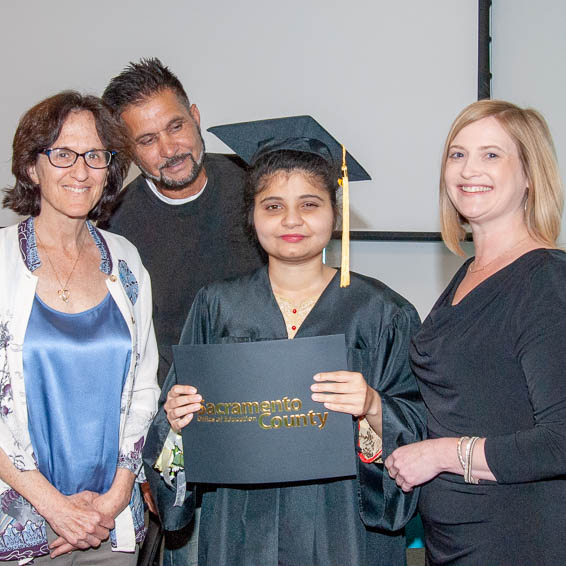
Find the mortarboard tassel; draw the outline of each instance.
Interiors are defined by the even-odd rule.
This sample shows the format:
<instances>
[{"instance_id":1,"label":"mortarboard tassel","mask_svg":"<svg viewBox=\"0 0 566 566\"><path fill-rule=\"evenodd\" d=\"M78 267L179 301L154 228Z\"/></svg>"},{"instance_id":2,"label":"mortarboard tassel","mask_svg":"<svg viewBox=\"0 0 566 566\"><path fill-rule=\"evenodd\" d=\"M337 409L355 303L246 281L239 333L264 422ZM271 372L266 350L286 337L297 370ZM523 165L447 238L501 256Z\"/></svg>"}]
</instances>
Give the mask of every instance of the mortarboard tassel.
<instances>
[{"instance_id":1,"label":"mortarboard tassel","mask_svg":"<svg viewBox=\"0 0 566 566\"><path fill-rule=\"evenodd\" d=\"M342 165L341 169L342 173L342 179L339 180L339 183L342 187L343 191L342 200L343 207L342 214L342 242L341 265L341 272L340 287L347 287L350 283L349 258L349 241L350 237L349 232L349 189L348 172L346 162L346 150L343 144L342 147Z\"/></svg>"}]
</instances>

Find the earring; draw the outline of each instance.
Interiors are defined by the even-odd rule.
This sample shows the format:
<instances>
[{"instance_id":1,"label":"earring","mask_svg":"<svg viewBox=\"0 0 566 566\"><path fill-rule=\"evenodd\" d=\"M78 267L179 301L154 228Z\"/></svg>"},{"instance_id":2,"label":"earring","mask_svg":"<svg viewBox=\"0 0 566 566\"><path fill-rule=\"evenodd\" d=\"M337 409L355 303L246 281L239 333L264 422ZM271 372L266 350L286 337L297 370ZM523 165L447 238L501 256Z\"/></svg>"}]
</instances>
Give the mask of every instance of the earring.
<instances>
[{"instance_id":1,"label":"earring","mask_svg":"<svg viewBox=\"0 0 566 566\"><path fill-rule=\"evenodd\" d=\"M527 211L527 207L528 199L529 189L527 186L526 188L524 202L524 208L525 214Z\"/></svg>"}]
</instances>

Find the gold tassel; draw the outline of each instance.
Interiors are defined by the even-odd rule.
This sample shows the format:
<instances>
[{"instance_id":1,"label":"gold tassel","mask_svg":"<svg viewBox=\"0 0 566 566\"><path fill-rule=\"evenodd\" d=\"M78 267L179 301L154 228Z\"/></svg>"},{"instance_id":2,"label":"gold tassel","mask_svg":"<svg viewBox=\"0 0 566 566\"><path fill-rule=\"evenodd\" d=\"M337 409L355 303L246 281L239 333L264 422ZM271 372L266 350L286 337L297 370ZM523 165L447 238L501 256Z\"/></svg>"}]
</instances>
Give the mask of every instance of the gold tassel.
<instances>
[{"instance_id":1,"label":"gold tassel","mask_svg":"<svg viewBox=\"0 0 566 566\"><path fill-rule=\"evenodd\" d=\"M346 149L342 144L342 165L341 169L342 173L342 179L340 179L339 183L342 187L343 191L342 199L343 203L342 220L342 243L341 266L341 272L340 287L347 287L350 283L349 258L349 241L350 237L349 230L349 184L347 167L346 162Z\"/></svg>"}]
</instances>

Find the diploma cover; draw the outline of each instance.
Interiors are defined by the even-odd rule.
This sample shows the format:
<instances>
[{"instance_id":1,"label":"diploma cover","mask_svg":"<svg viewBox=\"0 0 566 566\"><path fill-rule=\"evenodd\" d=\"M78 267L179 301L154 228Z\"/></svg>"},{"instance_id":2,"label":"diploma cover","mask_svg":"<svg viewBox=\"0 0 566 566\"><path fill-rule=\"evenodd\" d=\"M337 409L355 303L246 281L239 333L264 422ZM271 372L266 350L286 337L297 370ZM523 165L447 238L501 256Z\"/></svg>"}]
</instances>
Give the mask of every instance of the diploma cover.
<instances>
[{"instance_id":1,"label":"diploma cover","mask_svg":"<svg viewBox=\"0 0 566 566\"><path fill-rule=\"evenodd\" d=\"M330 411L322 403L311 401L311 387L315 373L347 369L344 335L242 343L173 346L177 383L194 385L203 397L203 407L182 431L186 481L198 483L235 484L291 482L356 475L352 415Z\"/></svg>"}]
</instances>

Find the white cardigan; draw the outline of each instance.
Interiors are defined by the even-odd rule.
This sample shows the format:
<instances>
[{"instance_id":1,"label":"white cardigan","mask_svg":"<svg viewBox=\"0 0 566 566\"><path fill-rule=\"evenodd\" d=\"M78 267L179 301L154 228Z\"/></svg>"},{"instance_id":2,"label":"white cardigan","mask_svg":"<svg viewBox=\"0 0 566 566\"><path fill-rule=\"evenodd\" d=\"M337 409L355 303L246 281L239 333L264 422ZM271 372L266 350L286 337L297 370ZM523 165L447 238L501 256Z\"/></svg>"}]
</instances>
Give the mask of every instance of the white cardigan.
<instances>
[{"instance_id":1,"label":"white cardigan","mask_svg":"<svg viewBox=\"0 0 566 566\"><path fill-rule=\"evenodd\" d=\"M123 237L97 229L88 221L87 227L101 254L100 270L107 275L106 284L128 327L132 342L132 357L121 399L118 467L127 468L137 475L142 465L141 453L146 434L156 412L159 393L156 377L158 355L152 320L152 301L149 275L143 266L136 248ZM32 272L41 265L38 254L32 217L20 223L0 230L0 447L19 470L37 470L28 428L28 417L23 369L23 344L38 279ZM10 489L8 485L0 480L0 504ZM0 506L0 525L11 518L3 513Z\"/></svg>"}]
</instances>

